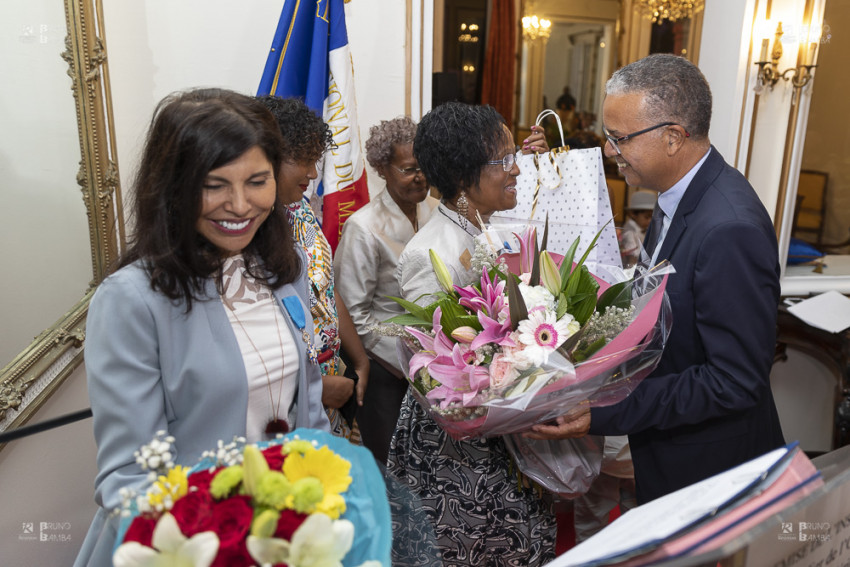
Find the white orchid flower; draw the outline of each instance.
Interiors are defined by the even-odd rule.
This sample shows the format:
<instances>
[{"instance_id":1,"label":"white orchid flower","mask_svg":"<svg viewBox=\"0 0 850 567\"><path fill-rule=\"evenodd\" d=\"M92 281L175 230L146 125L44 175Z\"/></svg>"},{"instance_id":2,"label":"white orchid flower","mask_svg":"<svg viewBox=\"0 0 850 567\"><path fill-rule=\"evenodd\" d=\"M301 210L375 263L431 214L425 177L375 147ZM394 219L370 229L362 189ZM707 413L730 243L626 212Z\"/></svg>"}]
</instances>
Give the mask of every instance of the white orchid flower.
<instances>
[{"instance_id":1,"label":"white orchid flower","mask_svg":"<svg viewBox=\"0 0 850 567\"><path fill-rule=\"evenodd\" d=\"M246 543L250 556L264 566L285 563L292 567L341 567L343 559L352 546L354 534L354 526L349 520L333 520L322 513L314 513L309 516L294 533L290 542L277 538L261 538L249 536ZM366 562L365 567L372 567L371 562Z\"/></svg>"},{"instance_id":2,"label":"white orchid flower","mask_svg":"<svg viewBox=\"0 0 850 567\"><path fill-rule=\"evenodd\" d=\"M181 531L173 515L166 513L157 522L152 537L152 547L148 547L135 542L124 543L117 548L113 556L114 567L209 567L214 561L219 549L219 540L216 534L210 531L197 534L187 539Z\"/></svg>"}]
</instances>

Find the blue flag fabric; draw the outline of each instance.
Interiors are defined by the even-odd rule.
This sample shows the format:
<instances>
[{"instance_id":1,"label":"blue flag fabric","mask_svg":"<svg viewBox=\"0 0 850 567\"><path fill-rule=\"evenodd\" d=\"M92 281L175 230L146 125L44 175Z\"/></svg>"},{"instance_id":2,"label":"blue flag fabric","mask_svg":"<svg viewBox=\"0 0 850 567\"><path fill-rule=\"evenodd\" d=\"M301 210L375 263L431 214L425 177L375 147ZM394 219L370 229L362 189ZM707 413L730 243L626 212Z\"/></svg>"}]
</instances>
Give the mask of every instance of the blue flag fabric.
<instances>
[{"instance_id":1,"label":"blue flag fabric","mask_svg":"<svg viewBox=\"0 0 850 567\"><path fill-rule=\"evenodd\" d=\"M350 215L369 200L365 163L361 149L354 94L353 73L346 26L344 0L285 0L280 18L259 86L257 94L300 98L330 126L337 149L325 155L325 159L319 164L320 178L313 191L321 200L321 209L316 211L332 250L336 249L344 222ZM316 210L316 201L310 200Z\"/></svg>"}]
</instances>

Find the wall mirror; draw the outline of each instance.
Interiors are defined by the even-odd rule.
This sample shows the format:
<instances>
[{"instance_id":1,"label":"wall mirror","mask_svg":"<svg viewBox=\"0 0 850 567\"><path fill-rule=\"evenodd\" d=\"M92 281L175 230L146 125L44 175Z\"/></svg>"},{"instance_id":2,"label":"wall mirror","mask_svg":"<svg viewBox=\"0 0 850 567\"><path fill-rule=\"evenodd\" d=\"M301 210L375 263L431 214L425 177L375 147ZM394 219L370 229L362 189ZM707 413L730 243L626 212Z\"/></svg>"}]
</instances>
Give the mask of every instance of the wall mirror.
<instances>
[{"instance_id":1,"label":"wall mirror","mask_svg":"<svg viewBox=\"0 0 850 567\"><path fill-rule=\"evenodd\" d=\"M850 146L846 133L850 125L850 118L844 110L847 89L850 83L843 68L843 56L850 41L842 34L833 32L850 25L850 7L847 3L828 0L823 5L823 33L817 59L817 67L812 85L804 88L804 101L810 104L801 105L800 129L794 162L799 163L800 173L789 181L783 225L783 242L790 242L792 237L800 238L828 255L821 261L809 261L801 257L794 258L795 249L800 255L800 246L790 245L783 281L783 293L792 294L816 293L833 289L850 294L850 206L850 174L846 173ZM801 230L807 226L815 227L814 232Z\"/></svg>"},{"instance_id":2,"label":"wall mirror","mask_svg":"<svg viewBox=\"0 0 850 567\"><path fill-rule=\"evenodd\" d=\"M4 124L0 145L0 180L6 200L6 214L0 228L0 241L4 242L0 313L0 431L24 424L81 361L88 302L95 286L103 279L123 240L117 168L115 164L107 65L99 0L19 0L0 4L0 39L4 56L0 62L0 73L5 79L0 95L0 123Z\"/></svg>"}]
</instances>

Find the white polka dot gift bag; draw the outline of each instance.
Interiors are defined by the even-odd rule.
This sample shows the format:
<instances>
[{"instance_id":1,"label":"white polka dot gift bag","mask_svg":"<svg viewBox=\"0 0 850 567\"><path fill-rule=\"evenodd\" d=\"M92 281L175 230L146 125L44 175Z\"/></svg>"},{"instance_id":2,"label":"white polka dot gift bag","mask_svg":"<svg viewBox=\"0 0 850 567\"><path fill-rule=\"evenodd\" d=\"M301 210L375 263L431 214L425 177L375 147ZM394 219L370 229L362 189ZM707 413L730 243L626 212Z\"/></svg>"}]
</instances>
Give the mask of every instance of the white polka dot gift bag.
<instances>
[{"instance_id":1,"label":"white polka dot gift bag","mask_svg":"<svg viewBox=\"0 0 850 567\"><path fill-rule=\"evenodd\" d=\"M557 119L563 146L541 154L516 154L520 172L517 182L517 205L514 209L494 213L490 220L493 225L510 224L522 225L533 224L539 226L539 235L549 215L548 250L563 254L576 238L580 238L577 257L583 254L599 230L604 227L595 247L587 258L588 267L593 271L593 264L621 267L621 259L603 167L601 148L568 150L563 144L563 132L558 115L549 109L537 116L537 124L550 113Z\"/></svg>"}]
</instances>

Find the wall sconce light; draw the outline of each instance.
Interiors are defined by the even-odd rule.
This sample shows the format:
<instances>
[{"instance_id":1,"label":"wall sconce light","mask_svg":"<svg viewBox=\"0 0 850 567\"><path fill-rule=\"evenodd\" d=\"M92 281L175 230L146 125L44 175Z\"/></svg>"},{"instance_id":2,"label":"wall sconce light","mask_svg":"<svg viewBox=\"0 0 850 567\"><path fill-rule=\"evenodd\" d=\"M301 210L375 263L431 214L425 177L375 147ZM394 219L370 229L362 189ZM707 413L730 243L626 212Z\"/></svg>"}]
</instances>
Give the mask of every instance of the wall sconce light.
<instances>
[{"instance_id":1,"label":"wall sconce light","mask_svg":"<svg viewBox=\"0 0 850 567\"><path fill-rule=\"evenodd\" d=\"M820 37L809 43L802 63L795 67L791 67L780 73L778 63L783 53L783 48L781 38L784 34L781 21L779 22L774 36L773 45L768 60L769 38L762 39L760 55L759 60L754 63L759 66L757 83L754 90L760 95L766 85L771 91L780 78L790 82L795 89L800 89L810 82L813 75L813 69L818 66L814 63ZM809 33L805 33L800 36L801 43L809 37Z\"/></svg>"}]
</instances>

